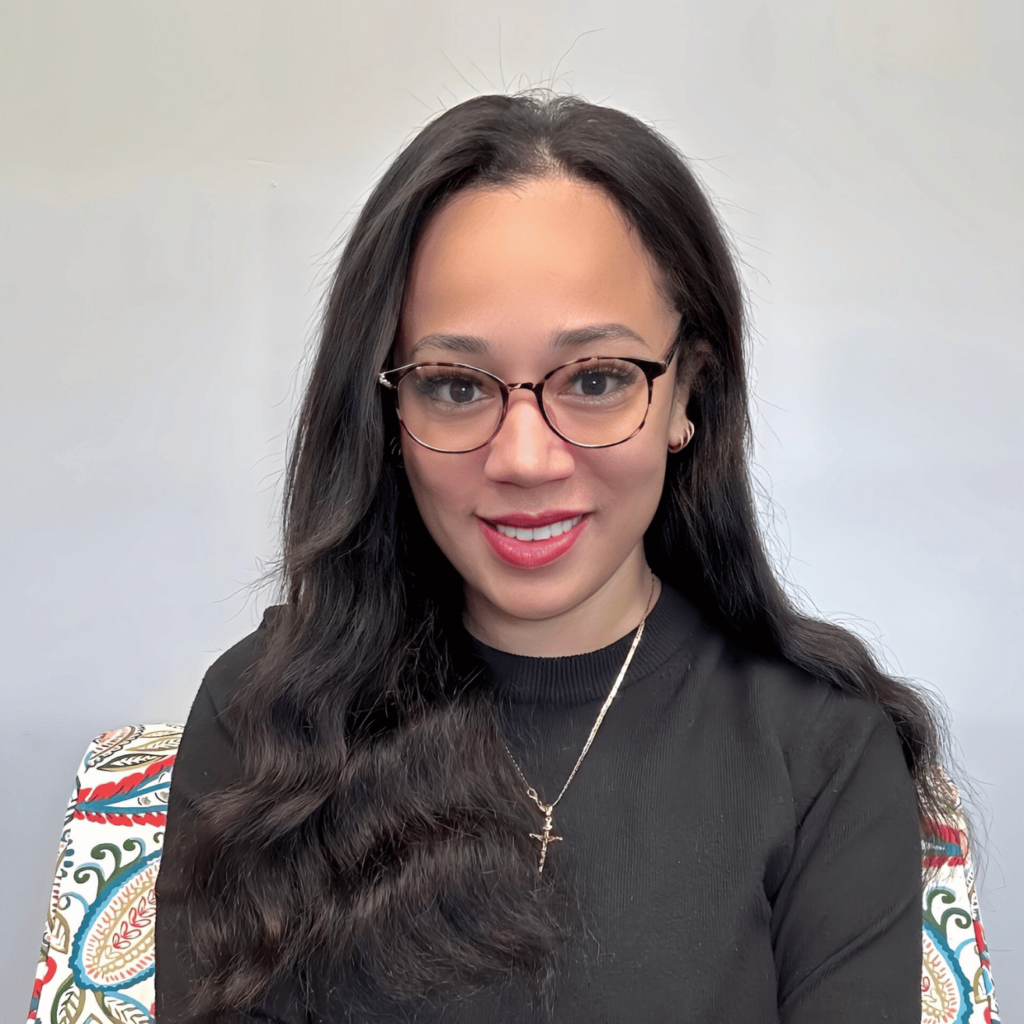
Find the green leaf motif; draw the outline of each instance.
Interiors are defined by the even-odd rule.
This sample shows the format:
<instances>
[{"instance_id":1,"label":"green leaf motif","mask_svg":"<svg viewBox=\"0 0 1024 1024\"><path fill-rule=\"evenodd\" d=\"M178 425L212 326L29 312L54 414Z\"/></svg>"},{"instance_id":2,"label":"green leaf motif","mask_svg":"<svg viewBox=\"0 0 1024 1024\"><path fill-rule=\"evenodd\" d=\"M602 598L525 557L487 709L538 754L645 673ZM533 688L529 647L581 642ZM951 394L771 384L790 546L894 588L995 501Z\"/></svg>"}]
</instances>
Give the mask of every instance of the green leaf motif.
<instances>
[{"instance_id":1,"label":"green leaf motif","mask_svg":"<svg viewBox=\"0 0 1024 1024\"><path fill-rule=\"evenodd\" d=\"M63 954L67 954L69 947L71 933L69 924L64 916L59 910L52 909L47 923L47 927L50 937L50 947L53 951Z\"/></svg>"},{"instance_id":2,"label":"green leaf motif","mask_svg":"<svg viewBox=\"0 0 1024 1024\"><path fill-rule=\"evenodd\" d=\"M69 975L57 991L51 1007L51 1024L76 1024L82 1012L85 1002L85 993L75 985L73 975Z\"/></svg>"},{"instance_id":3,"label":"green leaf motif","mask_svg":"<svg viewBox=\"0 0 1024 1024\"><path fill-rule=\"evenodd\" d=\"M100 766L101 770L111 772L123 772L150 765L167 757L167 751L159 751L151 753L131 751L117 756Z\"/></svg>"},{"instance_id":4,"label":"green leaf motif","mask_svg":"<svg viewBox=\"0 0 1024 1024\"><path fill-rule=\"evenodd\" d=\"M103 1010L109 1020L118 1024L152 1024L152 1019L148 1013L136 1006L121 1000L114 994L100 994L98 999Z\"/></svg>"}]
</instances>

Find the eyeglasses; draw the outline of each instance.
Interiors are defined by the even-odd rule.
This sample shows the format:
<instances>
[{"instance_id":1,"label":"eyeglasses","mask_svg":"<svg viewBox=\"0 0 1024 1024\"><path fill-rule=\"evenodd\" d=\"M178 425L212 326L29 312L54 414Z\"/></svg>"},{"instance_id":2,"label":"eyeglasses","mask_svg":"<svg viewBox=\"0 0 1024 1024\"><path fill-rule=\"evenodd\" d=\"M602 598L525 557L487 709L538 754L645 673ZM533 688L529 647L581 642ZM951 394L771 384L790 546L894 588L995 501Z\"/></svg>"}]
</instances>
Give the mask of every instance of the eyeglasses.
<instances>
[{"instance_id":1,"label":"eyeglasses","mask_svg":"<svg viewBox=\"0 0 1024 1024\"><path fill-rule=\"evenodd\" d=\"M666 372L676 351L675 343L663 362L631 358L586 357L563 364L547 374L540 382L507 383L492 373L466 364L446 362L415 363L379 373L379 383L393 391L400 422L414 441L431 450L447 453L467 453L485 446L496 436L506 417L510 393L521 388L533 392L544 420L556 435L576 446L587 448L611 447L629 440L644 426L652 397L654 380Z\"/></svg>"}]
</instances>

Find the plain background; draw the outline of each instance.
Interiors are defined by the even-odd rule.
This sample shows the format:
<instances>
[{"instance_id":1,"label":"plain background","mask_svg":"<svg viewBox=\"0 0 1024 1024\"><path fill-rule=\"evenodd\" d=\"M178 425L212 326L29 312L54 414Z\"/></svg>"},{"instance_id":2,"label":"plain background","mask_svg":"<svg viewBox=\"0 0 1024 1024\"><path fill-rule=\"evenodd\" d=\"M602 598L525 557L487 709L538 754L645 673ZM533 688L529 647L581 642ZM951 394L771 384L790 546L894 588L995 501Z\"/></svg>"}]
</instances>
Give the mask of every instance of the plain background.
<instances>
[{"instance_id":1,"label":"plain background","mask_svg":"<svg viewBox=\"0 0 1024 1024\"><path fill-rule=\"evenodd\" d=\"M1004 1020L1024 1015L1021 638L1024 361L1021 344L1022 113L1021 8L1017 0L590 0L424 0L358 5L351 0L0 1L0 505L2 772L0 1015L15 1022L25 1013L65 804L84 745L97 732L134 721L183 721L205 667L256 623L269 594L249 589L276 550L275 516L288 430L334 249L372 183L416 128L446 107L477 93L548 84L640 114L683 149L716 199L743 261L751 305L758 480L773 502L765 518L786 577L823 612L871 638L890 667L944 695L986 832L987 869L980 892Z\"/></svg>"}]
</instances>

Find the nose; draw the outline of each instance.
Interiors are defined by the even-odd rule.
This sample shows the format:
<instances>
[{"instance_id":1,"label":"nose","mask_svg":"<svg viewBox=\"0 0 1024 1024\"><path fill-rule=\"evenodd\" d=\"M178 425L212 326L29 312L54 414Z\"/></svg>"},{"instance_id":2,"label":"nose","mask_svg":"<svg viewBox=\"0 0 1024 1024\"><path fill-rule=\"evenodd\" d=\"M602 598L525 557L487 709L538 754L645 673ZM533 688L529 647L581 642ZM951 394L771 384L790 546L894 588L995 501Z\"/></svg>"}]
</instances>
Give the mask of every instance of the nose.
<instances>
[{"instance_id":1,"label":"nose","mask_svg":"<svg viewBox=\"0 0 1024 1024\"><path fill-rule=\"evenodd\" d=\"M510 394L507 413L500 430L490 443L485 468L487 478L496 482L511 483L521 487L532 487L567 478L575 470L575 458L571 445L554 433L543 418L537 398L534 394L520 390Z\"/></svg>"}]
</instances>

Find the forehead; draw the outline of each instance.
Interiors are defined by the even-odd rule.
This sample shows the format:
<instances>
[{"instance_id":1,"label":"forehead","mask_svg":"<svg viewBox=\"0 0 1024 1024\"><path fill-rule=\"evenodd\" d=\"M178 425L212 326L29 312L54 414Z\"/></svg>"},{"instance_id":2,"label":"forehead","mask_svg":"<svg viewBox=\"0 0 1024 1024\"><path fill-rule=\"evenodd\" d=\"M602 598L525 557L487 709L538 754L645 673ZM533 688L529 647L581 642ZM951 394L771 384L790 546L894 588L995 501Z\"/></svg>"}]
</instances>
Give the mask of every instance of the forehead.
<instances>
[{"instance_id":1,"label":"forehead","mask_svg":"<svg viewBox=\"0 0 1024 1024\"><path fill-rule=\"evenodd\" d=\"M517 188L471 190L460 193L429 222L418 243L408 276L399 343L399 352L407 354L420 338L433 333L469 334L486 340L491 347L550 345L560 332L591 324L621 323L648 342L652 352L662 347L677 318L659 290L657 268L616 203L598 187L562 178L531 181Z\"/></svg>"}]
</instances>

